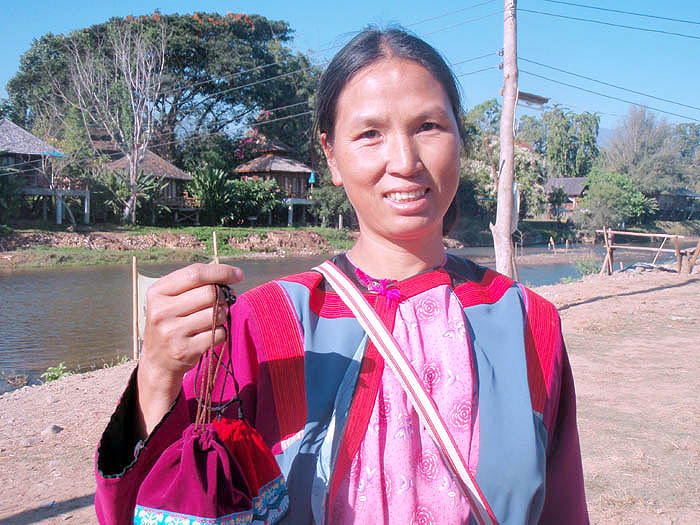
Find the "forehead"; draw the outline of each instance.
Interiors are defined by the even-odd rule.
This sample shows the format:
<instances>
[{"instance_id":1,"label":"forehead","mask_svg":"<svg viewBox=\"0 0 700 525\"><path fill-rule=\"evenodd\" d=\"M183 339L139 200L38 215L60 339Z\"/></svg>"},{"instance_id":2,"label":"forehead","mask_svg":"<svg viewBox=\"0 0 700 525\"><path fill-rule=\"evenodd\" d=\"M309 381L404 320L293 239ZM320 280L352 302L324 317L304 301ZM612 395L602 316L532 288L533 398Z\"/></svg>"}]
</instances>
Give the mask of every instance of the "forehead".
<instances>
[{"instance_id":1,"label":"forehead","mask_svg":"<svg viewBox=\"0 0 700 525\"><path fill-rule=\"evenodd\" d=\"M395 57L378 60L366 66L354 74L347 82L341 91L336 104L336 118L346 117L363 109L367 110L387 108L391 106L404 105L408 107L418 104L425 104L429 101L434 105L441 105L451 109L449 98L445 89L438 79L426 68L416 61Z\"/></svg>"}]
</instances>

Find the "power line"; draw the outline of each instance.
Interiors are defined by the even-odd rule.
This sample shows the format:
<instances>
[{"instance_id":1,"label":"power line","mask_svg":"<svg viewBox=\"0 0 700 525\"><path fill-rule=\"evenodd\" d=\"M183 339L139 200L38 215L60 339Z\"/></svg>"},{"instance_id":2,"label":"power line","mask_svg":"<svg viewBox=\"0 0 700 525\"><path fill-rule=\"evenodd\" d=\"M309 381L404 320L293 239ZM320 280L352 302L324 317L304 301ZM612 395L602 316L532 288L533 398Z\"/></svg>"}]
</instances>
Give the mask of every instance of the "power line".
<instances>
[{"instance_id":1,"label":"power line","mask_svg":"<svg viewBox=\"0 0 700 525\"><path fill-rule=\"evenodd\" d=\"M446 13L425 19L420 20L407 25L404 27L410 27L421 24L427 22L439 19L454 14L462 12L495 2L497 0L488 0L483 2L455 10L446 12Z\"/></svg>"},{"instance_id":2,"label":"power line","mask_svg":"<svg viewBox=\"0 0 700 525\"><path fill-rule=\"evenodd\" d=\"M569 2L558 0L543 0L543 1L556 4L560 4L602 11L629 15L676 22L691 24L700 25L700 22L696 21L666 17L641 13L632 12L595 6L586 5Z\"/></svg>"},{"instance_id":3,"label":"power line","mask_svg":"<svg viewBox=\"0 0 700 525\"><path fill-rule=\"evenodd\" d=\"M700 107L689 105L641 92L630 89L610 83L599 80L586 76L578 74L532 60L527 59L523 57L518 57L518 59L527 62L577 77L611 87L650 98L669 103L700 111Z\"/></svg>"},{"instance_id":4,"label":"power line","mask_svg":"<svg viewBox=\"0 0 700 525\"><path fill-rule=\"evenodd\" d=\"M647 32L664 34L668 35L700 40L700 36L690 35L653 29L637 27L590 19L569 16L526 9L518 8L518 11L523 12L549 16L553 17L586 22L610 26L623 28Z\"/></svg>"},{"instance_id":5,"label":"power line","mask_svg":"<svg viewBox=\"0 0 700 525\"><path fill-rule=\"evenodd\" d=\"M652 107L647 105L637 103L632 101L609 95L564 82L556 80L537 74L522 69L518 70L523 73L569 87L607 98L616 100L662 113L667 114L696 122L700 122L700 120L698 119Z\"/></svg>"},{"instance_id":6,"label":"power line","mask_svg":"<svg viewBox=\"0 0 700 525\"><path fill-rule=\"evenodd\" d=\"M422 34L424 36L428 36L457 27L470 23L476 22L495 15L503 13L500 11L496 11L491 13L455 24L438 29L434 31Z\"/></svg>"},{"instance_id":7,"label":"power line","mask_svg":"<svg viewBox=\"0 0 700 525\"><path fill-rule=\"evenodd\" d=\"M460 77L467 76L494 69L498 69L498 66L491 66L485 68L457 75L455 76Z\"/></svg>"},{"instance_id":8,"label":"power line","mask_svg":"<svg viewBox=\"0 0 700 525\"><path fill-rule=\"evenodd\" d=\"M452 67L465 63L478 60L484 58L497 55L499 54L497 52L493 52L491 53L490 53L475 57L468 59L463 60L456 62L450 64Z\"/></svg>"}]
</instances>

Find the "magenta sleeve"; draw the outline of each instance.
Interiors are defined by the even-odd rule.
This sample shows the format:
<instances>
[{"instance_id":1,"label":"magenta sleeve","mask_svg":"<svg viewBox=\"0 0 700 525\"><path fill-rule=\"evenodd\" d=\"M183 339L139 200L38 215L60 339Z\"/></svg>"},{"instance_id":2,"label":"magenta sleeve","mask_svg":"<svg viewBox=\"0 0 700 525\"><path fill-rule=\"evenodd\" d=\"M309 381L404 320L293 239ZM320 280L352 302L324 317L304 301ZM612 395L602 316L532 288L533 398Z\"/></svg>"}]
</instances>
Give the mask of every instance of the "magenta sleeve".
<instances>
[{"instance_id":1,"label":"magenta sleeve","mask_svg":"<svg viewBox=\"0 0 700 525\"><path fill-rule=\"evenodd\" d=\"M544 420L551 420L547 450L546 491L544 504L539 523L544 524L554 524L565 523L573 525L589 523L585 492L579 440L576 417L576 399L572 372L566 351L562 342L562 348L558 358L560 362L555 364L551 387L551 395L547 412L551 411Z\"/></svg>"}]
</instances>

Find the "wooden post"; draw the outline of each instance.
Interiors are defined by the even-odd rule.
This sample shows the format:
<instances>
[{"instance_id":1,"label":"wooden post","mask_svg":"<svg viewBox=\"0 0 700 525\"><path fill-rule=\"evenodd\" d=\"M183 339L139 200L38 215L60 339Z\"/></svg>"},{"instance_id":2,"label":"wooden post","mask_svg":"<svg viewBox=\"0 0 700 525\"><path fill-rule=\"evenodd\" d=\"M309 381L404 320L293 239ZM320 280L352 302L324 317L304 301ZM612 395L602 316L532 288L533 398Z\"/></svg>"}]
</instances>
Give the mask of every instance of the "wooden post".
<instances>
[{"instance_id":1,"label":"wooden post","mask_svg":"<svg viewBox=\"0 0 700 525\"><path fill-rule=\"evenodd\" d=\"M214 262L215 264L219 264L218 250L218 246L217 235L216 231L213 231L212 236L213 234L213 242Z\"/></svg>"},{"instance_id":2,"label":"wooden post","mask_svg":"<svg viewBox=\"0 0 700 525\"><path fill-rule=\"evenodd\" d=\"M678 237L677 234L674 238L675 251L677 260L677 269L680 276L682 269L682 260L683 256L680 250Z\"/></svg>"},{"instance_id":3,"label":"wooden post","mask_svg":"<svg viewBox=\"0 0 700 525\"><path fill-rule=\"evenodd\" d=\"M652 262L652 265L656 264L656 262L666 241L669 238L665 236Z\"/></svg>"},{"instance_id":4,"label":"wooden post","mask_svg":"<svg viewBox=\"0 0 700 525\"><path fill-rule=\"evenodd\" d=\"M695 250L692 257L689 261L689 268L688 273L690 274L692 273L697 259L699 254L700 254L700 239L698 242Z\"/></svg>"},{"instance_id":5,"label":"wooden post","mask_svg":"<svg viewBox=\"0 0 700 525\"><path fill-rule=\"evenodd\" d=\"M614 243L614 235L615 234L610 231L608 231L608 237L609 235L608 244L610 252L609 263L609 273L611 276L614 272L614 249L612 246Z\"/></svg>"},{"instance_id":6,"label":"wooden post","mask_svg":"<svg viewBox=\"0 0 700 525\"><path fill-rule=\"evenodd\" d=\"M504 34L503 61L503 100L501 113L499 134L500 138L499 149L499 171L497 185L497 207L495 224L490 224L490 229L493 237L497 271L509 277L513 277L512 256L512 245L511 241L514 205L514 123L518 89L516 0L504 0Z\"/></svg>"},{"instance_id":7,"label":"wooden post","mask_svg":"<svg viewBox=\"0 0 700 525\"><path fill-rule=\"evenodd\" d=\"M512 260L511 262L513 270L513 276L515 281L519 281L519 277L518 272L515 255L515 250L513 249L512 248L511 253ZM517 244L516 243L515 248L517 248Z\"/></svg>"},{"instance_id":8,"label":"wooden post","mask_svg":"<svg viewBox=\"0 0 700 525\"><path fill-rule=\"evenodd\" d=\"M132 256L132 328L133 350L133 359L138 361L139 353L138 342L139 338L138 317L138 281L137 260L136 256Z\"/></svg>"},{"instance_id":9,"label":"wooden post","mask_svg":"<svg viewBox=\"0 0 700 525\"><path fill-rule=\"evenodd\" d=\"M603 226L603 237L606 248L606 255L604 259L603 264L600 271L600 276L607 272L610 255L610 249L608 245L607 230L605 226Z\"/></svg>"}]
</instances>

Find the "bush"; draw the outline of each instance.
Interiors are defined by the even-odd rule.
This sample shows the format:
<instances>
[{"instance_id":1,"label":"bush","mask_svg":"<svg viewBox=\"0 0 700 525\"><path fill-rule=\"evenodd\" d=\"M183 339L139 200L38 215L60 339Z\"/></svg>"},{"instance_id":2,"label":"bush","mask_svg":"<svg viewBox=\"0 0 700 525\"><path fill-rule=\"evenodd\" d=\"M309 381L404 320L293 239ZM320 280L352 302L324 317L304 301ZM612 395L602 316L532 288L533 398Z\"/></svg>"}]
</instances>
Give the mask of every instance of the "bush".
<instances>
[{"instance_id":1,"label":"bush","mask_svg":"<svg viewBox=\"0 0 700 525\"><path fill-rule=\"evenodd\" d=\"M594 229L606 226L616 226L623 223L635 224L643 222L653 216L657 209L656 200L647 197L637 190L631 178L627 175L619 173L596 170L589 175L588 190L583 200L581 210L576 216L576 221L586 228Z\"/></svg>"},{"instance_id":2,"label":"bush","mask_svg":"<svg viewBox=\"0 0 700 525\"><path fill-rule=\"evenodd\" d=\"M54 381L74 374L74 372L70 370L66 367L64 362L60 362L58 366L50 367L40 376L46 383Z\"/></svg>"},{"instance_id":3,"label":"bush","mask_svg":"<svg viewBox=\"0 0 700 525\"><path fill-rule=\"evenodd\" d=\"M574 265L577 271L583 276L597 273L601 269L602 262L600 259L593 257L581 259L575 261Z\"/></svg>"}]
</instances>

